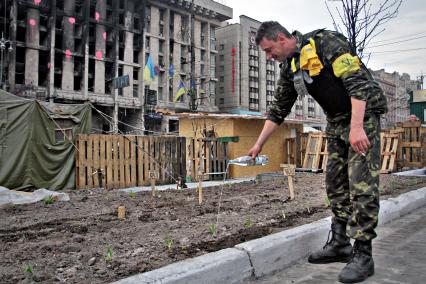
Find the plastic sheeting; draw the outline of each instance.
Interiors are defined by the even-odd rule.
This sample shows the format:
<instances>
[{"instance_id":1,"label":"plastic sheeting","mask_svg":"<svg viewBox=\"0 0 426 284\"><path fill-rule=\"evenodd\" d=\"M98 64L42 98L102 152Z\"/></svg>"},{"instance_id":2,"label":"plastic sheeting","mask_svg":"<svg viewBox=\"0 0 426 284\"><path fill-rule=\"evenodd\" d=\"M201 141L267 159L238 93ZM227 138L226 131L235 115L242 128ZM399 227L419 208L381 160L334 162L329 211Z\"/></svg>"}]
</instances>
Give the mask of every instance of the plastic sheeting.
<instances>
[{"instance_id":1,"label":"plastic sheeting","mask_svg":"<svg viewBox=\"0 0 426 284\"><path fill-rule=\"evenodd\" d=\"M51 196L57 201L69 201L70 199L68 194L55 192L44 189L39 189L31 193L14 191L0 186L0 206L12 204L23 204L39 202L45 198Z\"/></svg>"},{"instance_id":2,"label":"plastic sheeting","mask_svg":"<svg viewBox=\"0 0 426 284\"><path fill-rule=\"evenodd\" d=\"M91 124L91 103L76 105L63 105L48 103L42 103L35 100L24 99L0 90L0 185L11 189L22 190L29 187L44 188L52 190L60 190L70 188L75 188L75 138L78 133L90 134ZM71 135L71 140L58 138L58 134L63 136ZM67 135L62 130L66 124Z\"/></svg>"}]
</instances>

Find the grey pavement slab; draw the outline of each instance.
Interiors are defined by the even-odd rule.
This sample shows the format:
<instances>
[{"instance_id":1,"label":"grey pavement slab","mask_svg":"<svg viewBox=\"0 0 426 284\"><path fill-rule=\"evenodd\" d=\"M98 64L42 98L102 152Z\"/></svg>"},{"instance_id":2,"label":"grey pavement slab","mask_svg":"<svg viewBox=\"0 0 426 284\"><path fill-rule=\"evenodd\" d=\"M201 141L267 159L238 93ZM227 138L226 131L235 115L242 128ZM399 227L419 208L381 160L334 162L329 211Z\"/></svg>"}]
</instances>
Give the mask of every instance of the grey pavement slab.
<instances>
[{"instance_id":1,"label":"grey pavement slab","mask_svg":"<svg viewBox=\"0 0 426 284\"><path fill-rule=\"evenodd\" d=\"M373 242L373 255L375 263L375 274L362 283L374 284L393 283L415 284L426 283L426 207L422 207L411 213L378 228L378 236ZM338 283L337 277L341 270L345 265L344 263L322 264L309 264L305 258L300 260L292 266L278 273L255 280L250 280L245 283L251 284L283 284L290 283L294 284L305 283L319 284Z\"/></svg>"}]
</instances>

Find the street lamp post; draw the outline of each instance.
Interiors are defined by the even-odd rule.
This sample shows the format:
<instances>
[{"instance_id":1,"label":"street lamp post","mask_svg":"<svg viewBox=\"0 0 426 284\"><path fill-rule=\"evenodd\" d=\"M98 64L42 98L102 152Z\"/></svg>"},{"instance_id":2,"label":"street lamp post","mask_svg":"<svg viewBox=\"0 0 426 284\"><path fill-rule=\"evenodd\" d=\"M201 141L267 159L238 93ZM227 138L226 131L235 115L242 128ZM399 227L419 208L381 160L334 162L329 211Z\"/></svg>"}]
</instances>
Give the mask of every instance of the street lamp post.
<instances>
[{"instance_id":1,"label":"street lamp post","mask_svg":"<svg viewBox=\"0 0 426 284\"><path fill-rule=\"evenodd\" d=\"M3 71L4 55L4 51L8 45L8 51L11 52L13 51L12 43L11 41L4 38L4 35L2 31L2 35L0 39L0 88L3 89Z\"/></svg>"}]
</instances>

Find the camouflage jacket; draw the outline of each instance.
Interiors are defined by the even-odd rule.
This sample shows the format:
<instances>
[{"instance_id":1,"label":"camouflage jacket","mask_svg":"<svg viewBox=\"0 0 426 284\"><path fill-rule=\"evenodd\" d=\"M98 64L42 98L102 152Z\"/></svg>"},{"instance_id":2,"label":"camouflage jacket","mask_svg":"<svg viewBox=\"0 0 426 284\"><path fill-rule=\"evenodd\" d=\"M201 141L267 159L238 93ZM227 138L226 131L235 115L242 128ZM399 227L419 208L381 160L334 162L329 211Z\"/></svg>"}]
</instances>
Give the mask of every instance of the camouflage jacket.
<instances>
[{"instance_id":1,"label":"camouflage jacket","mask_svg":"<svg viewBox=\"0 0 426 284\"><path fill-rule=\"evenodd\" d=\"M276 123L281 124L286 116L290 113L298 95L294 85L294 75L291 66L291 61L295 58L299 58L302 47L311 36L315 42L317 54L324 67L320 72L328 72L327 76L318 76L317 80L324 80L335 81L341 85L341 91L337 95L349 97L344 99L350 102L349 96L360 100L366 101L366 113L376 113L381 114L387 111L386 99L381 88L371 75L367 68L361 63L359 70L338 78L333 74L332 63L340 56L350 52L349 44L344 36L336 32L324 30L319 30L304 35L296 31L293 34L297 40L296 50L293 57L289 58L281 64L280 77L278 82L275 96L268 113L268 119ZM327 120L331 122L336 122L351 116L350 105L345 108L342 107L343 112L338 112L331 114L326 111L327 107L338 108L336 105L336 93L322 92L321 97L321 101L314 97L320 104L326 112ZM323 86L330 82L322 82Z\"/></svg>"}]
</instances>

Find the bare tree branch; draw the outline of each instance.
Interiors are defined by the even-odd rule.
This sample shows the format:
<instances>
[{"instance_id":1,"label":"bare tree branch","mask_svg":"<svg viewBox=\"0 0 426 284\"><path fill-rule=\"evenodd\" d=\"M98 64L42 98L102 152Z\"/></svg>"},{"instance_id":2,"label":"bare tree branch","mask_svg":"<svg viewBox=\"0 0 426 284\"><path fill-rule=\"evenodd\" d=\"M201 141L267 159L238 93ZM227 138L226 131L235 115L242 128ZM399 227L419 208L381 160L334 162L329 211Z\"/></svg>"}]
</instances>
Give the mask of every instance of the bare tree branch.
<instances>
[{"instance_id":1,"label":"bare tree branch","mask_svg":"<svg viewBox=\"0 0 426 284\"><path fill-rule=\"evenodd\" d=\"M334 28L338 31L345 34L348 39L350 46L352 52L362 58L364 49L366 48L372 39L384 31L385 29L381 27L398 15L398 12L403 0L382 0L382 2L373 6L373 0L326 0L325 3L332 20ZM332 1L336 3L335 12L333 13L327 1ZM342 23L343 29L342 28L338 22Z\"/></svg>"}]
</instances>

